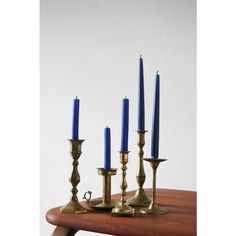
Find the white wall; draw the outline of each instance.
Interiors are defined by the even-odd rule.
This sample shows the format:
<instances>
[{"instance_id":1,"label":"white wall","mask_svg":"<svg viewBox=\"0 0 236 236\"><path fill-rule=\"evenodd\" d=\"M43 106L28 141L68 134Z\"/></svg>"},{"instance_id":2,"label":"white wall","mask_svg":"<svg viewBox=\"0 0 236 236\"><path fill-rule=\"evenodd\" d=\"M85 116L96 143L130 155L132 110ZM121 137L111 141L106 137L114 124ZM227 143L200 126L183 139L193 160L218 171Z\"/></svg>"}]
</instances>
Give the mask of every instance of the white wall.
<instances>
[{"instance_id":1,"label":"white wall","mask_svg":"<svg viewBox=\"0 0 236 236\"><path fill-rule=\"evenodd\" d=\"M102 178L97 175L96 168L103 166L103 128L110 125L112 133L112 166L120 168L118 152L120 146L121 100L126 95L130 100L130 132L129 139L130 159L128 165L128 191L137 187L135 178L137 153L136 137L137 113L138 58L141 53L144 59L146 107L146 128L150 131L151 127L153 87L153 80L156 70L160 70L161 78L161 105L160 156L168 159L168 162L162 164L158 173L158 187L181 189L196 190L196 68L196 12L194 0L132 0L126 1L104 0L91 0L87 1L71 0L41 0L41 168L41 235L50 235L54 227L49 225L44 218L46 211L51 208L66 203L70 194L70 186L68 179L71 168L71 162L69 154L69 146L66 139L71 138L72 108L72 100L76 95L81 99L80 122L80 137L86 140L82 148L83 153L80 160L81 181L78 195L80 199L85 191L92 190L94 197L100 196L102 191ZM120 171L118 175L112 178L112 193L119 192ZM145 162L145 168L147 176L145 187L151 187L151 169ZM147 132L145 156L150 156L150 132ZM80 235L87 235L92 233L80 233Z\"/></svg>"}]
</instances>

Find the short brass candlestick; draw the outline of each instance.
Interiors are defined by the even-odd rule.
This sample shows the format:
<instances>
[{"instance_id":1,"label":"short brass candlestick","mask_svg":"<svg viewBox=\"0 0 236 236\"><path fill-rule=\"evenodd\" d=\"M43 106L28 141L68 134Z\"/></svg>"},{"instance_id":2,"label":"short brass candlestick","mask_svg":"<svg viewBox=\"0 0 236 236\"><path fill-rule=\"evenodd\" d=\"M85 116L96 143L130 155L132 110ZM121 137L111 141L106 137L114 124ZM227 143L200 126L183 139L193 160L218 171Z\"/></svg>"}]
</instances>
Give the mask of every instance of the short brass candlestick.
<instances>
[{"instance_id":1,"label":"short brass candlestick","mask_svg":"<svg viewBox=\"0 0 236 236\"><path fill-rule=\"evenodd\" d=\"M70 147L70 152L73 162L72 160L73 169L69 180L72 185L72 187L71 191L72 195L70 200L66 205L61 207L60 210L61 213L86 213L87 211L86 209L82 207L78 201L77 195L78 189L77 191L77 186L80 181L80 177L77 166L79 165L78 160L82 152L81 151L81 147L84 140L75 140L69 139Z\"/></svg>"},{"instance_id":2,"label":"short brass candlestick","mask_svg":"<svg viewBox=\"0 0 236 236\"><path fill-rule=\"evenodd\" d=\"M110 209L116 206L114 202L112 202L111 195L111 176L116 174L117 169L113 168L106 170L103 168L98 168L98 174L103 176L103 192L102 203L92 206L95 208Z\"/></svg>"},{"instance_id":3,"label":"short brass candlestick","mask_svg":"<svg viewBox=\"0 0 236 236\"><path fill-rule=\"evenodd\" d=\"M143 187L146 177L144 169L143 161L143 157L144 153L143 148L145 144L145 133L148 131L143 131L139 130L137 131L138 137L138 141L137 143L139 147L138 157L139 155L138 162L138 169L136 177L137 182L139 187L133 196L127 200L127 203L132 206L147 206L150 204L151 200L147 197Z\"/></svg>"},{"instance_id":4,"label":"short brass candlestick","mask_svg":"<svg viewBox=\"0 0 236 236\"><path fill-rule=\"evenodd\" d=\"M125 200L127 184L126 177L126 172L127 168L126 165L128 162L128 155L129 151L121 151L120 154L120 159L122 175L122 179L120 187L121 187L121 200L119 204L119 205L112 209L111 215L114 216L133 216L134 214L135 209L134 209L126 204L126 198Z\"/></svg>"},{"instance_id":5,"label":"short brass candlestick","mask_svg":"<svg viewBox=\"0 0 236 236\"><path fill-rule=\"evenodd\" d=\"M141 210L142 213L147 214L157 214L159 215L167 213L167 210L163 208L158 207L158 204L156 198L156 174L157 168L161 162L168 160L166 159L161 159L145 158L144 160L149 162L153 170L153 189L152 200L148 208L145 208Z\"/></svg>"}]
</instances>

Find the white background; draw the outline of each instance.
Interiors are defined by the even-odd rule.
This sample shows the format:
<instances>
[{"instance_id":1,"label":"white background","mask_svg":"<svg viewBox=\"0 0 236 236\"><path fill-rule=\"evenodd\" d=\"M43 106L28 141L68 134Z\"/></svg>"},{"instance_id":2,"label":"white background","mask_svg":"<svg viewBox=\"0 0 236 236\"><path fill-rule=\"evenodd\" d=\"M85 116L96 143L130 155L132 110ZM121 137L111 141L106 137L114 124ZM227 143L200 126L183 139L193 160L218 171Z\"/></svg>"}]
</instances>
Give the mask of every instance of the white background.
<instances>
[{"instance_id":1,"label":"white background","mask_svg":"<svg viewBox=\"0 0 236 236\"><path fill-rule=\"evenodd\" d=\"M1 67L0 74L1 82L0 91L1 121L0 125L1 156L0 175L1 193L0 197L1 205L1 234L12 235L39 235L38 225L39 219L39 146L38 138L39 130L38 63L38 12L39 6L36 1L28 0L0 2L1 50L0 59ZM234 202L236 198L234 189L235 181L235 147L234 135L236 131L235 122L235 95L234 56L236 52L235 41L235 6L234 1L214 1L214 7L211 1L199 1L198 12L198 125L198 235L235 235L234 218L235 206Z\"/></svg>"},{"instance_id":2,"label":"white background","mask_svg":"<svg viewBox=\"0 0 236 236\"><path fill-rule=\"evenodd\" d=\"M159 168L158 183L159 187L179 189L196 190L196 134L195 130L196 110L196 52L196 10L195 1L184 0L178 1L173 0L143 1L67 1L41 0L41 72L40 89L41 153L40 157L41 189L41 222L42 236L50 233L52 228L43 217L48 209L67 202L70 195L70 186L68 179L71 169L71 162L69 154L69 146L66 139L71 137L72 109L72 99L77 95L80 100L80 137L86 140L82 148L83 153L80 159L79 169L81 176L81 181L78 187L80 200L85 191L91 190L94 196L101 196L102 190L102 179L97 173L96 168L103 166L103 131L106 126L111 127L112 145L112 167L120 168L119 160L121 120L121 99L126 96L130 99L130 128L129 142L130 158L127 175L128 191L137 188L136 179L137 146L136 142L137 116L138 68L139 53L144 57L146 107L146 129L150 131L146 136L145 156L150 156L150 143L155 71L159 69L161 77L161 106L160 139L160 156L169 160ZM112 193L120 192L120 170L116 176L112 178ZM144 187L151 187L152 174L150 166L145 163L147 179ZM84 236L89 233L79 233Z\"/></svg>"}]
</instances>

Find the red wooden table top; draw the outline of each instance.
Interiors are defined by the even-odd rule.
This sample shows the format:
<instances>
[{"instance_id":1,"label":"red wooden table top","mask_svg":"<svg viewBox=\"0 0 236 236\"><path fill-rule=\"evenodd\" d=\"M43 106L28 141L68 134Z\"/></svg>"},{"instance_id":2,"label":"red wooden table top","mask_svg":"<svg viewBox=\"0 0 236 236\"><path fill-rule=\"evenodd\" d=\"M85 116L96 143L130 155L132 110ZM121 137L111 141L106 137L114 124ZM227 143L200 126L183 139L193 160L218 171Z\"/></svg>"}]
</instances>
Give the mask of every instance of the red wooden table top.
<instances>
[{"instance_id":1,"label":"red wooden table top","mask_svg":"<svg viewBox=\"0 0 236 236\"><path fill-rule=\"evenodd\" d=\"M51 209L47 212L46 217L47 221L51 224L58 226L53 235L57 236L62 235L74 235L79 230L91 231L100 233L123 236L192 236L196 235L196 192L179 190L165 189L157 189L158 206L168 209L168 213L164 215L144 215L137 212L134 217L111 217L110 212L90 212L87 214L60 214L59 207ZM152 191L151 189L146 189L147 196L151 197ZM127 198L133 195L134 191L127 193ZM115 199L119 199L120 195L118 194L112 196ZM82 202L83 207L87 205ZM138 212L139 208L136 208Z\"/></svg>"}]
</instances>

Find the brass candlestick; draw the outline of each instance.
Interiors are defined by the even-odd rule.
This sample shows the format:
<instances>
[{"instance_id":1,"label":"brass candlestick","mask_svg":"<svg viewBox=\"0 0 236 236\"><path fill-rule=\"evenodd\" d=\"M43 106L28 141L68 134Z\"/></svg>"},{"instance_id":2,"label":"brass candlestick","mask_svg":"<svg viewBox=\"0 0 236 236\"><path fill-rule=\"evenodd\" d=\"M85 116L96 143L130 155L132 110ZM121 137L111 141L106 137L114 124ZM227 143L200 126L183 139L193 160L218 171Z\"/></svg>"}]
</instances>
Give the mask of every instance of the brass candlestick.
<instances>
[{"instance_id":1,"label":"brass candlestick","mask_svg":"<svg viewBox=\"0 0 236 236\"><path fill-rule=\"evenodd\" d=\"M70 147L70 153L73 161L72 162L73 168L70 179L69 180L72 185L72 187L71 191L72 195L70 200L66 205L61 207L60 210L61 213L86 213L87 211L86 209L82 207L78 201L77 195L78 189L77 191L77 186L80 181L80 177L77 166L79 165L78 160L82 152L81 151L81 147L84 140L75 140L69 139Z\"/></svg>"},{"instance_id":2,"label":"brass candlestick","mask_svg":"<svg viewBox=\"0 0 236 236\"><path fill-rule=\"evenodd\" d=\"M143 161L143 157L144 153L143 148L145 144L145 133L148 131L142 131L138 130L137 132L138 136L138 141L137 143L139 147L138 157L139 155L138 162L138 171L136 177L137 182L139 187L133 196L127 200L127 203L132 206L147 206L150 204L151 200L147 197L143 187L146 177L144 169Z\"/></svg>"},{"instance_id":3,"label":"brass candlestick","mask_svg":"<svg viewBox=\"0 0 236 236\"><path fill-rule=\"evenodd\" d=\"M127 168L126 165L128 162L128 155L129 151L123 152L122 150L120 153L120 161L121 165L122 177L121 185L120 186L122 191L121 192L121 200L119 204L119 205L112 209L111 215L114 216L133 216L134 214L135 209L134 209L126 204L126 200L125 200L127 184L126 177L126 172Z\"/></svg>"},{"instance_id":4,"label":"brass candlestick","mask_svg":"<svg viewBox=\"0 0 236 236\"><path fill-rule=\"evenodd\" d=\"M153 189L152 200L148 208L145 208L141 210L142 213L147 214L157 214L159 215L167 213L167 210L163 208L158 207L158 204L156 198L156 174L157 168L161 162L168 160L166 159L161 159L145 158L144 160L149 162L153 170Z\"/></svg>"},{"instance_id":5,"label":"brass candlestick","mask_svg":"<svg viewBox=\"0 0 236 236\"><path fill-rule=\"evenodd\" d=\"M92 206L95 208L107 209L111 209L111 208L115 207L115 203L111 200L111 176L116 174L117 169L113 168L106 170L103 168L98 168L98 174L103 176L103 192L102 203Z\"/></svg>"}]
</instances>

